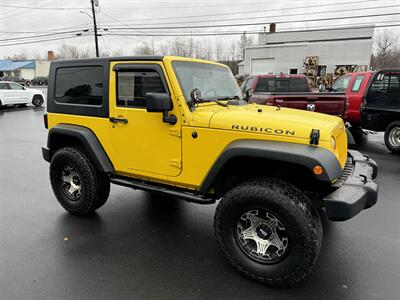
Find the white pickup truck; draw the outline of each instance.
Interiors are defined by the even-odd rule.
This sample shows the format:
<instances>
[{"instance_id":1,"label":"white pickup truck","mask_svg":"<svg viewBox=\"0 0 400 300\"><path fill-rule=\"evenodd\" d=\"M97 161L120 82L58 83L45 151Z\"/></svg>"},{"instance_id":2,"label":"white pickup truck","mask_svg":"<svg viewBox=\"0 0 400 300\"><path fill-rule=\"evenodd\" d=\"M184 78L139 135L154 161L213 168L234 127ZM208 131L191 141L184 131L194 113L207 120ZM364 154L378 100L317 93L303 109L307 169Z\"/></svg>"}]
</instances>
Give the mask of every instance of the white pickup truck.
<instances>
[{"instance_id":1,"label":"white pickup truck","mask_svg":"<svg viewBox=\"0 0 400 300\"><path fill-rule=\"evenodd\" d=\"M27 88L19 84L14 82L4 81L0 81L0 107L8 105L25 105L30 103L36 107L42 106L44 102L44 93L40 90Z\"/></svg>"}]
</instances>

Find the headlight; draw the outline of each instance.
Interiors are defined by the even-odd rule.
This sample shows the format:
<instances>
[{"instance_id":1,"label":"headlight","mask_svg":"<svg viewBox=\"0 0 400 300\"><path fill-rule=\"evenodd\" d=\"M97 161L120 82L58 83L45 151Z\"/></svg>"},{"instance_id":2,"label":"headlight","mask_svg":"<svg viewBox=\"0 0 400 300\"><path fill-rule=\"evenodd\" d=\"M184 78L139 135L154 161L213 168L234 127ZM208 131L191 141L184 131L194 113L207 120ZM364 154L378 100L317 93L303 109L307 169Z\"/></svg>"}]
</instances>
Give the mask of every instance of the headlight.
<instances>
[{"instance_id":1,"label":"headlight","mask_svg":"<svg viewBox=\"0 0 400 300\"><path fill-rule=\"evenodd\" d=\"M336 140L334 136L331 136L331 145L334 151L335 149L336 151Z\"/></svg>"}]
</instances>

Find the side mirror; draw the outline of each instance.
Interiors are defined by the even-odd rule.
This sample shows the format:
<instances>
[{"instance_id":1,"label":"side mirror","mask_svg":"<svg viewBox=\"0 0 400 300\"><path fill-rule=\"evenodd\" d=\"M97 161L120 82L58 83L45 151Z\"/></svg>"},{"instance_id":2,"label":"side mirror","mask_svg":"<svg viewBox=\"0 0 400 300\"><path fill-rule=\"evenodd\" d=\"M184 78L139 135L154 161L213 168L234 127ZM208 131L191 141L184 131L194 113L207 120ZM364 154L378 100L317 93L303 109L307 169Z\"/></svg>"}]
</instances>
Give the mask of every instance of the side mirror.
<instances>
[{"instance_id":1,"label":"side mirror","mask_svg":"<svg viewBox=\"0 0 400 300\"><path fill-rule=\"evenodd\" d=\"M169 116L168 111L172 110L173 107L171 99L169 95L165 93L146 93L146 101L145 99L146 106L146 110L149 112L161 112L163 115L163 122L168 123L172 125L176 124L178 118L174 115L170 115Z\"/></svg>"},{"instance_id":2,"label":"side mirror","mask_svg":"<svg viewBox=\"0 0 400 300\"><path fill-rule=\"evenodd\" d=\"M148 92L150 93L146 93L146 98L145 102L146 104L146 108L148 112L161 112L168 111L172 110L172 102L169 95L165 93L152 93Z\"/></svg>"},{"instance_id":3,"label":"side mirror","mask_svg":"<svg viewBox=\"0 0 400 300\"><path fill-rule=\"evenodd\" d=\"M243 95L243 99L246 101L247 101L251 98L253 94L253 90L252 88L248 88L248 89L244 91Z\"/></svg>"}]
</instances>

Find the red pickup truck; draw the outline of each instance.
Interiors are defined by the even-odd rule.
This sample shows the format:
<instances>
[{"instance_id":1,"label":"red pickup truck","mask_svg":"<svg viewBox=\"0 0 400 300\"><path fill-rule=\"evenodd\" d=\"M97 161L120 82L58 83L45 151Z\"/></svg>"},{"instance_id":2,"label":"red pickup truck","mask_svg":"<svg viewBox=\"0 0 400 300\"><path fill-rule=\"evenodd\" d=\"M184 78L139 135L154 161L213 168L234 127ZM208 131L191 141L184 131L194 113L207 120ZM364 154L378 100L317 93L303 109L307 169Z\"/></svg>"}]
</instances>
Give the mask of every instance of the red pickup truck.
<instances>
[{"instance_id":1,"label":"red pickup truck","mask_svg":"<svg viewBox=\"0 0 400 300\"><path fill-rule=\"evenodd\" d=\"M312 92L306 77L303 75L259 75L255 76L251 76L242 83L241 88L244 93L250 88L253 90L253 94L248 100L249 103L253 103L292 108L319 112L342 117L346 117L348 104L346 95L343 93L326 93Z\"/></svg>"}]
</instances>

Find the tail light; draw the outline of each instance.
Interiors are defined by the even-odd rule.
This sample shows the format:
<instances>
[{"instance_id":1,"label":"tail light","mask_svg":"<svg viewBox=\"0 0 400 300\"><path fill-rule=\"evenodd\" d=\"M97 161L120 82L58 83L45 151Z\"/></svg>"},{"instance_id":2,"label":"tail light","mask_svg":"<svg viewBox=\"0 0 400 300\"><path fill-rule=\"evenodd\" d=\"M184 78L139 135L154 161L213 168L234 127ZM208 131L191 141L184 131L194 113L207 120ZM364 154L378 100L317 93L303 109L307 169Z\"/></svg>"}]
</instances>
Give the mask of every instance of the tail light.
<instances>
[{"instance_id":1,"label":"tail light","mask_svg":"<svg viewBox=\"0 0 400 300\"><path fill-rule=\"evenodd\" d=\"M347 95L346 98L344 112L344 118L347 118L348 114L349 106L349 99Z\"/></svg>"},{"instance_id":2,"label":"tail light","mask_svg":"<svg viewBox=\"0 0 400 300\"><path fill-rule=\"evenodd\" d=\"M48 128L48 117L47 113L43 115L44 126L47 130Z\"/></svg>"}]
</instances>

